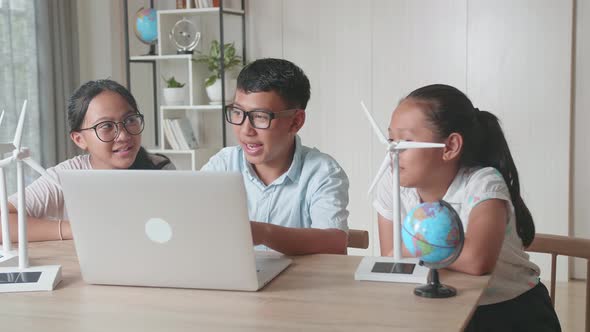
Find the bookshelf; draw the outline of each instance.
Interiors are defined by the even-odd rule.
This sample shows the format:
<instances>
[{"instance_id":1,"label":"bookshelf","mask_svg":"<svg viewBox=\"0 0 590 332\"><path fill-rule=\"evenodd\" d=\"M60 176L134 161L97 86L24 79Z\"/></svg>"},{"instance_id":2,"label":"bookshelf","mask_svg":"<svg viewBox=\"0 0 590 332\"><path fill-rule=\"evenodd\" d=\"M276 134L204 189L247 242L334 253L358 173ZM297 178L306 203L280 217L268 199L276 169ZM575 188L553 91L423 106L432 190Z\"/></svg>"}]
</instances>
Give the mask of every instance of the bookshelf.
<instances>
[{"instance_id":1,"label":"bookshelf","mask_svg":"<svg viewBox=\"0 0 590 332\"><path fill-rule=\"evenodd\" d=\"M171 159L178 169L198 170L214 154L226 145L226 127L222 107L233 94L235 87L231 83L238 72L227 73L221 64L222 103L212 104L206 94L204 81L209 75L206 65L194 61L200 52L207 54L212 41L217 40L222 44L233 43L245 62L245 20L244 1L219 1L219 7L203 8L175 9L173 3L164 1L150 2L151 7L157 9L158 42L156 48L156 55L142 55L130 49L130 42L139 43L132 31L136 12L143 2L128 0L124 3L127 33L125 42L127 82L131 92L139 99L138 95L145 97L138 103L146 102L147 97L152 100L151 113L142 108L142 112L146 113L146 121L153 121L153 126L146 125L150 142L143 144L151 152L164 154ZM176 22L182 19L187 19L194 23L202 36L193 54L177 54L175 45L168 35ZM166 85L162 78L172 76L185 85L185 99L178 105L167 105L162 97L162 88ZM234 6L226 8L224 2ZM190 142L193 135L197 142ZM134 78L135 75L144 79ZM143 45L146 52L148 47Z\"/></svg>"}]
</instances>

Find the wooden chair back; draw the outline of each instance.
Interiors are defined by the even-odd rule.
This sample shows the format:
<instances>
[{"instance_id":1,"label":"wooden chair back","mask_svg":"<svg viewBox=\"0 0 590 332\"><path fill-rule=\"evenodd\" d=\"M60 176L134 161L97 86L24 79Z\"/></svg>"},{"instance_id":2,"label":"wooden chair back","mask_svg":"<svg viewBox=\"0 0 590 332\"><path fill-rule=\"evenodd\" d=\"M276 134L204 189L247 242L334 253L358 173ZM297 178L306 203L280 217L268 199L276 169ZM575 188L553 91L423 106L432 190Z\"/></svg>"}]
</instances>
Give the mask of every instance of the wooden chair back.
<instances>
[{"instance_id":1,"label":"wooden chair back","mask_svg":"<svg viewBox=\"0 0 590 332\"><path fill-rule=\"evenodd\" d=\"M369 245L369 236L368 231L364 230L349 229L348 236L348 242L347 247L352 248L367 249Z\"/></svg>"},{"instance_id":2,"label":"wooden chair back","mask_svg":"<svg viewBox=\"0 0 590 332\"><path fill-rule=\"evenodd\" d=\"M576 257L586 259L587 264L586 279L586 297L585 320L585 331L590 332L590 285L589 281L590 277L590 239L586 239L566 236L543 234L536 234L533 243L525 250L532 252L545 253L550 254L552 258L551 263L551 278L550 293L552 304L555 305L555 291L556 269L557 256L561 255L563 256Z\"/></svg>"}]
</instances>

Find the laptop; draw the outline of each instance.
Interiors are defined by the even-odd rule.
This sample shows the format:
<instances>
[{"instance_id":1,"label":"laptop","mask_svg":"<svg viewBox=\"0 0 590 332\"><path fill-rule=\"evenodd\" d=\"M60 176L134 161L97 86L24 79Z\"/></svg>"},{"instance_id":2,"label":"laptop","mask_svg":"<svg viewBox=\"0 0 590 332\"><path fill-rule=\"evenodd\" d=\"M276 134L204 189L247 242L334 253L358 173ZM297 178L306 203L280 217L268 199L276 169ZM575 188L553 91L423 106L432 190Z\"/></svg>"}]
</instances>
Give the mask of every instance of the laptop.
<instances>
[{"instance_id":1,"label":"laptop","mask_svg":"<svg viewBox=\"0 0 590 332\"><path fill-rule=\"evenodd\" d=\"M252 291L259 290L288 266L291 260L275 252L258 252L254 250L247 208L246 194L241 173L143 170L64 170L58 172L63 189L65 201L83 278L87 283L96 284Z\"/></svg>"}]
</instances>

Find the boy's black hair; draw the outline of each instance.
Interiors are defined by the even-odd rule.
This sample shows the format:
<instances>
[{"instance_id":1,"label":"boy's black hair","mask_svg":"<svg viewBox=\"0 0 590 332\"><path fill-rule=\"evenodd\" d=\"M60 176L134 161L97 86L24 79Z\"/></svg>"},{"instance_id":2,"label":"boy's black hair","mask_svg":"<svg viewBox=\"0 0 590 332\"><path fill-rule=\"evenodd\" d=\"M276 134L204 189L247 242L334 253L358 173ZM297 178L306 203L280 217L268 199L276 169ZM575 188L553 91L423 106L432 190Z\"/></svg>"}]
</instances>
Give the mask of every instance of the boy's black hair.
<instances>
[{"instance_id":1,"label":"boy's black hair","mask_svg":"<svg viewBox=\"0 0 590 332\"><path fill-rule=\"evenodd\" d=\"M310 98L310 83L303 70L290 61L282 59L266 58L254 61L244 67L241 71L237 79L237 89L247 93L258 92L268 92L273 91L279 95L287 105L288 108L292 108L305 109Z\"/></svg>"}]
</instances>

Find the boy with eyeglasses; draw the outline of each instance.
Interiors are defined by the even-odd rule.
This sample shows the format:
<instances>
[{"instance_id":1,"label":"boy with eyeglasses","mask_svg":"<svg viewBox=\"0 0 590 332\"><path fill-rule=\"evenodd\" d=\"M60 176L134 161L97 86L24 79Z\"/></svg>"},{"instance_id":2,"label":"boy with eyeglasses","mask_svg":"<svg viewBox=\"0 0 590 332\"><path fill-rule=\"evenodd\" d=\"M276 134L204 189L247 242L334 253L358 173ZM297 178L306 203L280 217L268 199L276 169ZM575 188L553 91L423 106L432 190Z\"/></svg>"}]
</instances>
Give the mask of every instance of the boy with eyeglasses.
<instances>
[{"instance_id":1,"label":"boy with eyeglasses","mask_svg":"<svg viewBox=\"0 0 590 332\"><path fill-rule=\"evenodd\" d=\"M345 254L347 241L348 195L349 181L344 171L335 160L328 155L302 145L298 133L305 121L305 109L310 96L310 83L303 71L293 63L280 59L259 59L243 68L238 77L234 102L224 108L226 120L233 125L233 131L239 145L222 149L201 170L240 172L243 176L247 194L248 208L254 244L265 246L288 255L296 255L318 253L332 253Z\"/></svg>"}]
</instances>

